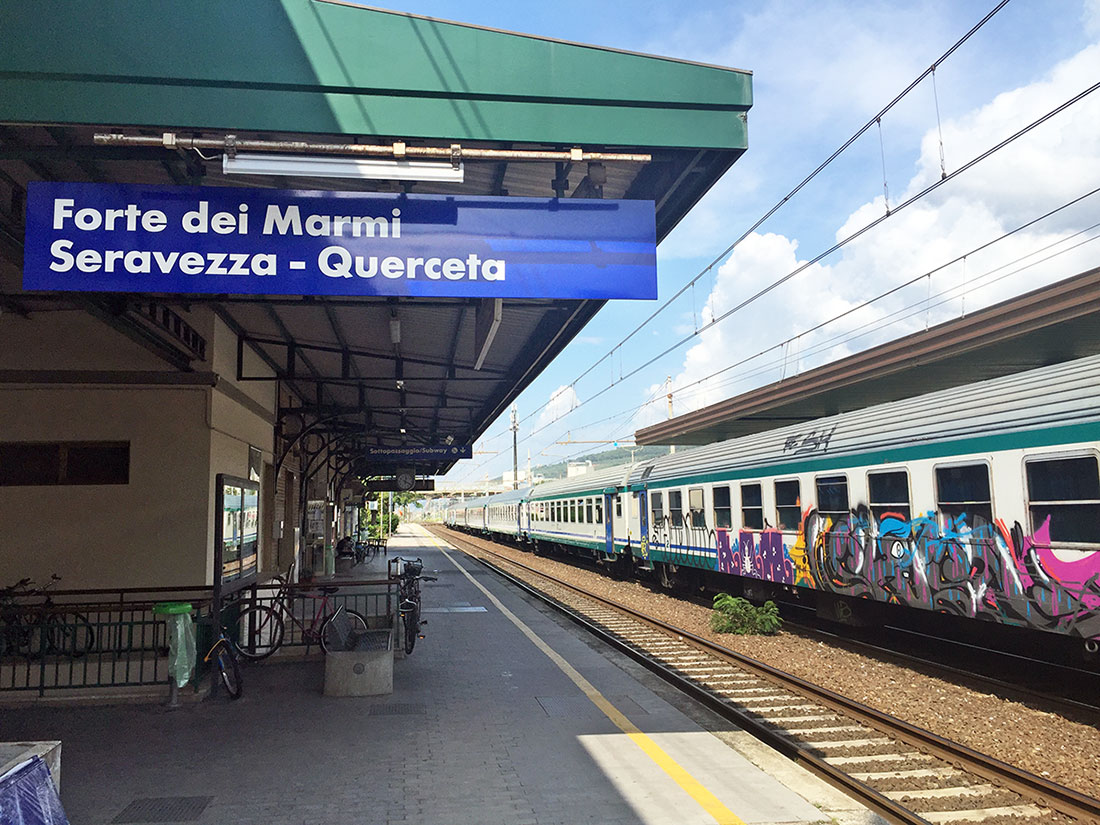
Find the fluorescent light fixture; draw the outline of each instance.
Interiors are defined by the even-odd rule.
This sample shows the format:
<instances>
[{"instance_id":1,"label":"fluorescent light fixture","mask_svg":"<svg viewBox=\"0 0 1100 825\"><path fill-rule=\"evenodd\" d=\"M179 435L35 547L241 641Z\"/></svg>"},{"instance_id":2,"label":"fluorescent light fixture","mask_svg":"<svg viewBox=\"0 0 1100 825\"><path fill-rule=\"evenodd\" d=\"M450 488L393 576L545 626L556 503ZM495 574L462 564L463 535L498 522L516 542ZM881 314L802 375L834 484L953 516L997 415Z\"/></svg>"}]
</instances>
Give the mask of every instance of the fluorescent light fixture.
<instances>
[{"instance_id":1,"label":"fluorescent light fixture","mask_svg":"<svg viewBox=\"0 0 1100 825\"><path fill-rule=\"evenodd\" d=\"M461 162L456 170L450 163L416 160L390 160L333 156L290 155L261 153L239 153L234 156L223 154L223 174L296 176L305 177L427 181L431 182L460 183L464 181L464 168Z\"/></svg>"}]
</instances>

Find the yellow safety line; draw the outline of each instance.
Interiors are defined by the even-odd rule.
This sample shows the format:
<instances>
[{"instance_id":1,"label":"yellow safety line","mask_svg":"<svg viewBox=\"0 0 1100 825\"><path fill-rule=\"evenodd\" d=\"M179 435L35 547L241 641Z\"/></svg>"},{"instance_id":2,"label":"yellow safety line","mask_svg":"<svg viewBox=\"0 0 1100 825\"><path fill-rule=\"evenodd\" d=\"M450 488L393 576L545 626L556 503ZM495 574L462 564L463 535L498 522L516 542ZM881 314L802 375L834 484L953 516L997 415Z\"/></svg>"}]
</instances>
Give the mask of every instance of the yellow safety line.
<instances>
[{"instance_id":1,"label":"yellow safety line","mask_svg":"<svg viewBox=\"0 0 1100 825\"><path fill-rule=\"evenodd\" d=\"M431 539L452 564L472 583L540 650L551 659L565 675L575 683L586 696L662 770L701 806L720 825L747 825L744 821L731 811L704 786L670 756L652 739L638 728L568 662L537 635L533 630L501 603L499 599L477 581L450 556L441 540L429 535Z\"/></svg>"}]
</instances>

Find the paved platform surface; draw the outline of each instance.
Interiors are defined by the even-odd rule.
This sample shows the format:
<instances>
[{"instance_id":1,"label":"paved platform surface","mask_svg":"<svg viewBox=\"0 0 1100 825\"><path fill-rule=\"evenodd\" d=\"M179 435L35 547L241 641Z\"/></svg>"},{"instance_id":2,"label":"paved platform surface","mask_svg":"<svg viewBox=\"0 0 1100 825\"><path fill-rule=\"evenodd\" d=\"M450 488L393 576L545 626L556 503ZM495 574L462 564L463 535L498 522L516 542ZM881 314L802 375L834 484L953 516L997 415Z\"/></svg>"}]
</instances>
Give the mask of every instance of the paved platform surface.
<instances>
[{"instance_id":1,"label":"paved platform surface","mask_svg":"<svg viewBox=\"0 0 1100 825\"><path fill-rule=\"evenodd\" d=\"M390 555L421 556L440 581L424 586L425 634L410 657L395 662L392 696L333 699L322 695L323 662L317 660L251 665L244 670L244 699L203 701L172 712L153 705L47 706L0 710L0 739L63 740L63 802L74 825L122 822L271 823L376 823L390 825L578 825L690 825L714 823L878 822L877 818L703 709L687 706L657 678L541 607L453 549L445 550L421 527L408 524L391 540Z\"/></svg>"}]
</instances>

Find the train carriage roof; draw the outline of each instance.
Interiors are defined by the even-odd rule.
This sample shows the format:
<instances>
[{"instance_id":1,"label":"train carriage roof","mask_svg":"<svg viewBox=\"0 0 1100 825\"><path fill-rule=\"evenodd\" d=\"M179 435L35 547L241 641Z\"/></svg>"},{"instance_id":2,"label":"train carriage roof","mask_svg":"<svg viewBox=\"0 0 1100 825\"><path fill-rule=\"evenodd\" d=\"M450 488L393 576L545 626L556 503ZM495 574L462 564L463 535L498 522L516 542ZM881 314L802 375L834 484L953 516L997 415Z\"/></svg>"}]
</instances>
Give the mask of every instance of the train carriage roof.
<instances>
[{"instance_id":1,"label":"train carriage roof","mask_svg":"<svg viewBox=\"0 0 1100 825\"><path fill-rule=\"evenodd\" d=\"M606 489L622 487L625 483L632 465L620 465L615 467L560 480L545 482L535 488L532 495L533 499L543 500L573 495L585 495L602 494Z\"/></svg>"},{"instance_id":2,"label":"train carriage roof","mask_svg":"<svg viewBox=\"0 0 1100 825\"><path fill-rule=\"evenodd\" d=\"M493 506L503 504L517 503L527 499L532 488L529 485L518 489L493 494L487 497L474 500L468 500L467 503L477 506L482 506L486 505Z\"/></svg>"},{"instance_id":3,"label":"train carriage roof","mask_svg":"<svg viewBox=\"0 0 1100 825\"><path fill-rule=\"evenodd\" d=\"M751 468L767 467L791 469L810 460L821 469L828 469L836 458L870 453L869 463L887 463L920 457L932 446L958 440L960 449L969 452L1048 443L1040 433L1058 428L1081 427L1080 440L1100 439L1100 355L1090 357L928 394L704 446L653 459L635 466L629 478L630 486L650 485Z\"/></svg>"}]
</instances>

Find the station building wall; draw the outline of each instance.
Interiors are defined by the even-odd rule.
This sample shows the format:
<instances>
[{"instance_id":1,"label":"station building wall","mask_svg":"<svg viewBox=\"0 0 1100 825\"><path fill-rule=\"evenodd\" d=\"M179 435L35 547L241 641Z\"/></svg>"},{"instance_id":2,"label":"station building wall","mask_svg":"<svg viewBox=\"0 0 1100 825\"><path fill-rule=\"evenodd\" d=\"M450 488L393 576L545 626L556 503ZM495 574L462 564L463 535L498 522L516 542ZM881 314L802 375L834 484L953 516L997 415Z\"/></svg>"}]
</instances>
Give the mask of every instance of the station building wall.
<instances>
[{"instance_id":1,"label":"station building wall","mask_svg":"<svg viewBox=\"0 0 1100 825\"><path fill-rule=\"evenodd\" d=\"M217 386L36 382L34 371L78 370L147 370L172 374L162 361L132 341L83 312L41 314L25 319L7 314L0 316L0 370L28 371L25 383L0 383L0 443L128 442L129 474L126 484L0 486L0 586L28 576L42 583L55 572L62 576L62 588L142 587L204 584L212 582L216 473L248 477L250 444L261 451L262 463L271 465L276 382L236 382L236 337L212 314L200 307L185 318L207 341L208 361L195 369L218 374ZM266 366L246 348L246 364L251 374L262 374ZM273 480L261 484L261 511L274 497ZM271 536L265 534L261 512L261 548L273 546Z\"/></svg>"}]
</instances>

